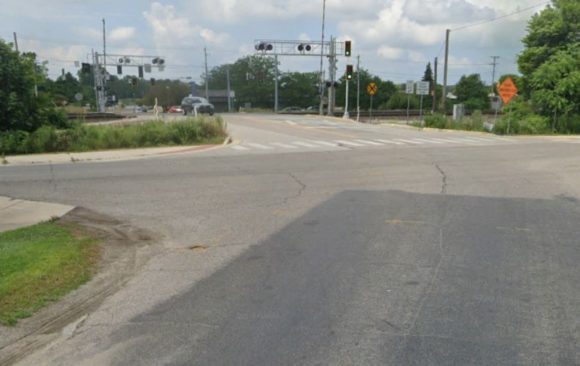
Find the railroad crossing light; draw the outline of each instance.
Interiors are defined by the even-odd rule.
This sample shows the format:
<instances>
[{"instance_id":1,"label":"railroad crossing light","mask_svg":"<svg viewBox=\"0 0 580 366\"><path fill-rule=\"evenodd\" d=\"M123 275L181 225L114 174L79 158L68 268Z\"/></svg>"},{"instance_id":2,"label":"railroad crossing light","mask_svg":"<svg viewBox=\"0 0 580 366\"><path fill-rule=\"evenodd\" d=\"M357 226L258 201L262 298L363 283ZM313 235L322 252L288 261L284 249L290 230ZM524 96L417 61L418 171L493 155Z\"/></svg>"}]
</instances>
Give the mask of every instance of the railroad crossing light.
<instances>
[{"instance_id":1,"label":"railroad crossing light","mask_svg":"<svg viewBox=\"0 0 580 366\"><path fill-rule=\"evenodd\" d=\"M346 68L346 76L347 80L352 80L353 76L353 65L347 65Z\"/></svg>"},{"instance_id":2,"label":"railroad crossing light","mask_svg":"<svg viewBox=\"0 0 580 366\"><path fill-rule=\"evenodd\" d=\"M255 45L255 49L258 51L271 51L273 50L273 46L274 45L263 42L259 42L261 43Z\"/></svg>"},{"instance_id":3,"label":"railroad crossing light","mask_svg":"<svg viewBox=\"0 0 580 366\"><path fill-rule=\"evenodd\" d=\"M124 62L124 58L119 58L118 61L119 64L122 64Z\"/></svg>"},{"instance_id":4,"label":"railroad crossing light","mask_svg":"<svg viewBox=\"0 0 580 366\"><path fill-rule=\"evenodd\" d=\"M308 52L312 50L312 46L309 44L299 44L298 46L298 50L301 52L307 51Z\"/></svg>"},{"instance_id":5,"label":"railroad crossing light","mask_svg":"<svg viewBox=\"0 0 580 366\"><path fill-rule=\"evenodd\" d=\"M350 40L346 40L348 41L345 41L345 55L346 57L350 57L351 55L352 42Z\"/></svg>"}]
</instances>

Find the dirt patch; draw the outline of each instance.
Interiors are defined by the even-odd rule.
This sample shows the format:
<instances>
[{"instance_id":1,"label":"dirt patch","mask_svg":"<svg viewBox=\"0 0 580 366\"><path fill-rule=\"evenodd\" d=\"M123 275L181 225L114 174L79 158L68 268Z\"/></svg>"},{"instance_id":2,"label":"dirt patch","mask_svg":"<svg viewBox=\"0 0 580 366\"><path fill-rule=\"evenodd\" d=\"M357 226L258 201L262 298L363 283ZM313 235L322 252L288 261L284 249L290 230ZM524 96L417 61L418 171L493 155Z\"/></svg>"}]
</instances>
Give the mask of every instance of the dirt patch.
<instances>
[{"instance_id":1,"label":"dirt patch","mask_svg":"<svg viewBox=\"0 0 580 366\"><path fill-rule=\"evenodd\" d=\"M84 230L95 237L102 243L99 248L101 258L98 267L98 271L90 281L64 297L60 300L44 308L31 317L20 321L16 327L0 327L0 366L11 365L33 351L47 344L60 335L63 329L69 324L93 311L108 297L120 289L160 248L157 244L160 240L159 236L146 230L133 227L110 217L105 216L83 208L76 208L58 220L63 225L80 225Z\"/></svg>"}]
</instances>

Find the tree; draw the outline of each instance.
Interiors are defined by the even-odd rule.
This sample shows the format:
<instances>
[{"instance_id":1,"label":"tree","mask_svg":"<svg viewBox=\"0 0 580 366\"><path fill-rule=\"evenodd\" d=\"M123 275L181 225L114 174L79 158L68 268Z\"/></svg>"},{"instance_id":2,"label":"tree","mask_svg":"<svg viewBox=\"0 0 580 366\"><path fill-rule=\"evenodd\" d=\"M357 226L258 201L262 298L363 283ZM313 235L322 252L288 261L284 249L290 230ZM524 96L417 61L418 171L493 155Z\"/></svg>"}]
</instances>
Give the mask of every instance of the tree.
<instances>
[{"instance_id":1,"label":"tree","mask_svg":"<svg viewBox=\"0 0 580 366\"><path fill-rule=\"evenodd\" d=\"M11 45L0 39L0 86L0 131L16 130L33 131L44 124L63 125L66 121L65 116L56 109L49 93L41 91L46 82L46 74L44 68L36 65L36 55L32 53L25 53L21 54L11 49ZM35 92L36 87L40 91L37 96Z\"/></svg>"},{"instance_id":2,"label":"tree","mask_svg":"<svg viewBox=\"0 0 580 366\"><path fill-rule=\"evenodd\" d=\"M318 77L319 73L315 72L304 73L296 72L289 73L285 73L280 79L279 83L280 93L279 98L280 106L295 106L306 107L315 105L319 102Z\"/></svg>"},{"instance_id":3,"label":"tree","mask_svg":"<svg viewBox=\"0 0 580 366\"><path fill-rule=\"evenodd\" d=\"M70 73L66 73L65 75L61 76L55 81L50 83L50 88L55 100L58 100L57 104L64 105L75 102L75 95L81 91L81 86L79 81Z\"/></svg>"},{"instance_id":4,"label":"tree","mask_svg":"<svg viewBox=\"0 0 580 366\"><path fill-rule=\"evenodd\" d=\"M455 87L455 93L458 97L457 101L464 104L468 111L481 110L489 109L489 101L488 94L489 90L481 79L479 74L473 74L466 76L462 76Z\"/></svg>"},{"instance_id":5,"label":"tree","mask_svg":"<svg viewBox=\"0 0 580 366\"><path fill-rule=\"evenodd\" d=\"M158 80L154 85L150 87L143 98L143 103L146 105L154 105L156 97L158 100L158 105L163 106L164 110L174 105L181 105L181 102L184 97L190 94L190 85L177 80Z\"/></svg>"},{"instance_id":6,"label":"tree","mask_svg":"<svg viewBox=\"0 0 580 366\"><path fill-rule=\"evenodd\" d=\"M236 92L236 99L237 103L243 105L250 102L253 107L266 108L273 108L274 102L274 82L276 65L273 58L254 55L255 56L247 56L239 59L233 64L216 66L209 73L208 82L211 89L227 89L227 73L228 67L230 72L230 82L232 90Z\"/></svg>"},{"instance_id":7,"label":"tree","mask_svg":"<svg viewBox=\"0 0 580 366\"><path fill-rule=\"evenodd\" d=\"M423 76L422 81L426 81L430 82L431 88L433 85L433 73L430 62L428 62Z\"/></svg>"},{"instance_id":8,"label":"tree","mask_svg":"<svg viewBox=\"0 0 580 366\"><path fill-rule=\"evenodd\" d=\"M519 69L522 74L521 86L523 95L531 100L537 112L553 118L553 130L568 131L572 129L568 122L572 123L579 117L580 111L580 46L579 42L580 26L580 3L576 0L554 0L552 5L532 17L528 25L528 33L523 40L525 48L518 58ZM557 120L561 115L567 122L560 125Z\"/></svg>"},{"instance_id":9,"label":"tree","mask_svg":"<svg viewBox=\"0 0 580 366\"><path fill-rule=\"evenodd\" d=\"M393 94L397 92L397 86L390 81L383 81L380 77L370 74L368 70L364 69L360 69L360 106L361 110L366 110L370 109L370 96L366 90L368 85L372 82L376 83L377 87L377 93L373 97L373 109L377 109L387 101ZM349 92L349 110L355 110L357 97L356 92L357 72L354 72L352 81L350 81ZM337 90L337 105L344 105L346 90L346 82L345 75L339 79L339 86Z\"/></svg>"}]
</instances>

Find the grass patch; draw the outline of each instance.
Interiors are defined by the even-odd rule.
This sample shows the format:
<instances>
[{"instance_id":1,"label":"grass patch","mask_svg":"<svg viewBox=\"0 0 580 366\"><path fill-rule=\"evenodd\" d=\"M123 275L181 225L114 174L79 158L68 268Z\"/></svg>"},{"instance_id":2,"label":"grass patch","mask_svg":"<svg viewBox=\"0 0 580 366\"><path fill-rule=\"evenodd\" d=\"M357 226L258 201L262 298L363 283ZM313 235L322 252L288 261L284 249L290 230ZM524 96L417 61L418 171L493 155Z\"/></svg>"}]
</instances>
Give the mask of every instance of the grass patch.
<instances>
[{"instance_id":1,"label":"grass patch","mask_svg":"<svg viewBox=\"0 0 580 366\"><path fill-rule=\"evenodd\" d=\"M173 122L155 121L110 125L88 125L78 122L72 123L68 129L58 129L52 126L44 126L31 133L20 131L11 131L4 133L0 136L0 154L22 154L56 152L79 152L114 149L203 144L221 143L226 136L226 132L223 120L219 117L213 118L197 117Z\"/></svg>"},{"instance_id":2,"label":"grass patch","mask_svg":"<svg viewBox=\"0 0 580 366\"><path fill-rule=\"evenodd\" d=\"M47 303L56 300L89 280L96 267L100 254L97 240L84 232L77 226L70 224L65 225L53 220L41 224L6 232L0 234L0 323L6 325L15 325L18 319L28 317Z\"/></svg>"}]
</instances>

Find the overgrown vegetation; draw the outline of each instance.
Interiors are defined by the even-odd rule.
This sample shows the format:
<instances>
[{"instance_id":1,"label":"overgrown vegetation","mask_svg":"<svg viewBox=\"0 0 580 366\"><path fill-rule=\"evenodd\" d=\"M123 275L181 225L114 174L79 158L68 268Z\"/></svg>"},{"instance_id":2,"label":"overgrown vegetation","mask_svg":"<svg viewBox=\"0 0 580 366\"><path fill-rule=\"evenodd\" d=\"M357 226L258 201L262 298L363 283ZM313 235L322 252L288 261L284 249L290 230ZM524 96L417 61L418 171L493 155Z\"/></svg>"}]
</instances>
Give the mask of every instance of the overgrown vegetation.
<instances>
[{"instance_id":1,"label":"overgrown vegetation","mask_svg":"<svg viewBox=\"0 0 580 366\"><path fill-rule=\"evenodd\" d=\"M222 142L226 135L223 122L220 117L214 118L197 117L175 122L166 123L161 121L116 125L88 125L77 122L71 124L65 129L60 129L50 125L44 125L33 132L19 131L11 131L0 135L0 154L21 154L55 152L78 152L98 150L163 146L216 143Z\"/></svg>"},{"instance_id":2,"label":"overgrown vegetation","mask_svg":"<svg viewBox=\"0 0 580 366\"><path fill-rule=\"evenodd\" d=\"M451 129L473 131L484 131L484 119L480 110L475 110L470 117L465 117L457 121L454 121L443 114L437 113L425 117L424 124L425 127L444 129Z\"/></svg>"},{"instance_id":3,"label":"overgrown vegetation","mask_svg":"<svg viewBox=\"0 0 580 366\"><path fill-rule=\"evenodd\" d=\"M66 226L52 221L0 234L0 323L6 325L14 325L18 319L27 317L42 307L48 302L56 300L89 280L97 264L99 257L99 248L97 240L75 226Z\"/></svg>"}]
</instances>

